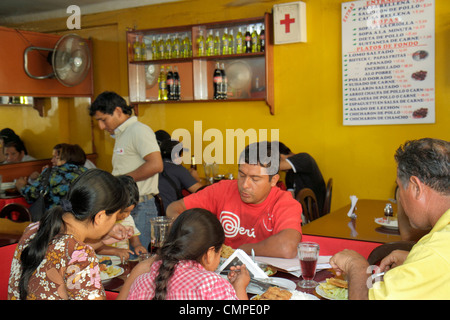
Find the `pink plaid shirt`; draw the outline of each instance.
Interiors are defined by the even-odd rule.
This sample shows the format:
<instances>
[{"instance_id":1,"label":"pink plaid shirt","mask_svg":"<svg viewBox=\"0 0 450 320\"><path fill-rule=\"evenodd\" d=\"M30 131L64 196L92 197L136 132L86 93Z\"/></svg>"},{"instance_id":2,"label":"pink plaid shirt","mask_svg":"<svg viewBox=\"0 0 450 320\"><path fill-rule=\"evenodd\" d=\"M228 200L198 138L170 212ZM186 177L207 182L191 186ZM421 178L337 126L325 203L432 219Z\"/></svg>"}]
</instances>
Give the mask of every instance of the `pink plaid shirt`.
<instances>
[{"instance_id":1,"label":"pink plaid shirt","mask_svg":"<svg viewBox=\"0 0 450 320\"><path fill-rule=\"evenodd\" d=\"M200 263L190 260L184 260L177 263L175 270L168 283L168 288L166 296L166 300L238 300L235 291L230 282L214 272L207 271ZM128 300L149 300L153 298L154 294L155 285L154 281L158 273L161 261L156 261L152 266L150 272L140 275L133 283L128 296Z\"/></svg>"}]
</instances>

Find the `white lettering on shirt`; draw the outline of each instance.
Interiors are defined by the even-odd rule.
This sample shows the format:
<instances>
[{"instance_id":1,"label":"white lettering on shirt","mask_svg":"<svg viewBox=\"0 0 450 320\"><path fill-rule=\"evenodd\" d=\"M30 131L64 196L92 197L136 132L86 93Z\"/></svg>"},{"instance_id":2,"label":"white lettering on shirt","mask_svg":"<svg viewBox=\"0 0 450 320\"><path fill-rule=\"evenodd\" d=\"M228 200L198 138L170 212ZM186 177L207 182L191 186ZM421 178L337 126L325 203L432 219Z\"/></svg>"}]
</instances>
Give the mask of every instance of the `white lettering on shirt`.
<instances>
[{"instance_id":1,"label":"white lettering on shirt","mask_svg":"<svg viewBox=\"0 0 450 320\"><path fill-rule=\"evenodd\" d=\"M240 226L240 217L235 214L231 212L226 211L222 211L220 215L220 221L223 227L225 233L225 237L230 238L232 238L239 234L243 235L247 235L247 236L252 238L256 238L254 228L248 229L245 228Z\"/></svg>"}]
</instances>

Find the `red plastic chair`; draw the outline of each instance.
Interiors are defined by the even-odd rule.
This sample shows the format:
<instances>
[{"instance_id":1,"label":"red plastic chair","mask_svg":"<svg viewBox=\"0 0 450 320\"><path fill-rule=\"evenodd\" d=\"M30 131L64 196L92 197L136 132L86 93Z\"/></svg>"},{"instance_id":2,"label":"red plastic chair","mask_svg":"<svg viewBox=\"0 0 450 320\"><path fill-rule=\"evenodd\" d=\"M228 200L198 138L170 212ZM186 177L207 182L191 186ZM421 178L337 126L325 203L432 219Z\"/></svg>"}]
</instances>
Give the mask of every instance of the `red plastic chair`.
<instances>
[{"instance_id":1,"label":"red plastic chair","mask_svg":"<svg viewBox=\"0 0 450 320\"><path fill-rule=\"evenodd\" d=\"M14 254L17 244L14 244L0 247L0 300L7 300L8 292L8 285L10 274L11 266Z\"/></svg>"}]
</instances>

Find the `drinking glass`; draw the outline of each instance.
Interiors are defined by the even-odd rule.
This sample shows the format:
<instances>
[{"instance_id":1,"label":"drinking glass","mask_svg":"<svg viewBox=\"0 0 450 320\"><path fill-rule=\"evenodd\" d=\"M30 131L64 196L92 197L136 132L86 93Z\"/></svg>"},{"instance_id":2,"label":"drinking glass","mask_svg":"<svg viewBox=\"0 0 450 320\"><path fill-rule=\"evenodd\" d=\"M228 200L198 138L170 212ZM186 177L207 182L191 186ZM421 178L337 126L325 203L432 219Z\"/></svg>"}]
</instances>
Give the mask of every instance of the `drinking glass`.
<instances>
[{"instance_id":1,"label":"drinking glass","mask_svg":"<svg viewBox=\"0 0 450 320\"><path fill-rule=\"evenodd\" d=\"M316 267L319 254L319 244L312 242L301 242L298 246L298 255L300 262L300 264L303 280L298 282L299 287L304 288L314 288L319 284L313 280L315 276L316 271Z\"/></svg>"},{"instance_id":2,"label":"drinking glass","mask_svg":"<svg viewBox=\"0 0 450 320\"><path fill-rule=\"evenodd\" d=\"M150 253L155 254L158 249L162 246L168 235L172 219L166 216L157 216L159 217L154 217L150 219L151 227L151 244L150 242L151 247L149 251Z\"/></svg>"}]
</instances>

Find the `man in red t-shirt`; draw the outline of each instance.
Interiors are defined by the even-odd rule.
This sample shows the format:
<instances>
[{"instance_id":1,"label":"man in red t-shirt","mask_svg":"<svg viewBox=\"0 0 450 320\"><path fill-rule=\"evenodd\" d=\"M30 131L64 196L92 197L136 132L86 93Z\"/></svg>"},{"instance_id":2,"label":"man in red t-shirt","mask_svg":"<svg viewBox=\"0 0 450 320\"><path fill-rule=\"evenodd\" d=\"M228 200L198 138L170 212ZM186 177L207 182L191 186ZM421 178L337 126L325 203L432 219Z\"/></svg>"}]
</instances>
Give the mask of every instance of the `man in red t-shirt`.
<instances>
[{"instance_id":1,"label":"man in red t-shirt","mask_svg":"<svg viewBox=\"0 0 450 320\"><path fill-rule=\"evenodd\" d=\"M214 184L198 192L172 203L167 209L166 214L172 217L176 217L187 209L198 207L206 209L214 213L221 222L225 232L225 244L235 248L239 248L250 254L253 248L256 255L289 258L297 256L297 246L301 239L301 217L302 209L300 203L295 200L290 193L279 189L276 185L279 179L278 171L279 165L279 152L272 152L271 144L265 142L267 146L267 157L259 157L261 147L259 143L247 147L240 158L238 180L225 180ZM257 160L251 159L255 154L248 150L255 145Z\"/></svg>"}]
</instances>

